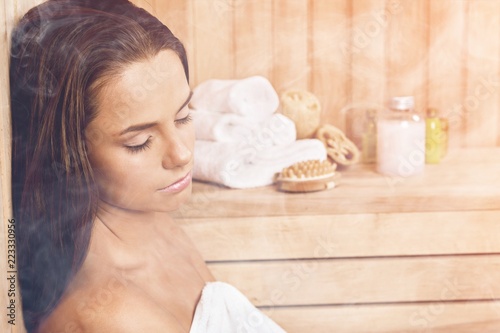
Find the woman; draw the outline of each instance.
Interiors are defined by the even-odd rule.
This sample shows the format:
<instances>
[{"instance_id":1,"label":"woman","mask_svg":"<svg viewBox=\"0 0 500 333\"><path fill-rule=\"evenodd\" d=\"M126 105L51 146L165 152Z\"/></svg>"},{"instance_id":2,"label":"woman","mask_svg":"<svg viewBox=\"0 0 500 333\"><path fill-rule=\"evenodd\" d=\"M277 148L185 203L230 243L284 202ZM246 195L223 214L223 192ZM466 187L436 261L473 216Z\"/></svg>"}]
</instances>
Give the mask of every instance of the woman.
<instances>
[{"instance_id":1,"label":"woman","mask_svg":"<svg viewBox=\"0 0 500 333\"><path fill-rule=\"evenodd\" d=\"M21 20L13 33L10 73L13 133L13 191L14 215L18 224L18 267L25 324L29 332L194 332L198 331L231 332L236 326L259 332L284 332L265 315L251 327L241 324L217 327L218 322L207 322L211 310L203 308L214 297L224 297L213 290L221 290L236 297L245 314L255 314L256 309L233 287L216 282L199 253L186 235L168 215L188 199L191 191L194 137L188 106L191 94L185 50L182 45L160 21L125 0L102 1L94 0L52 0L32 9ZM243 320L229 316L220 325Z\"/></svg>"}]
</instances>

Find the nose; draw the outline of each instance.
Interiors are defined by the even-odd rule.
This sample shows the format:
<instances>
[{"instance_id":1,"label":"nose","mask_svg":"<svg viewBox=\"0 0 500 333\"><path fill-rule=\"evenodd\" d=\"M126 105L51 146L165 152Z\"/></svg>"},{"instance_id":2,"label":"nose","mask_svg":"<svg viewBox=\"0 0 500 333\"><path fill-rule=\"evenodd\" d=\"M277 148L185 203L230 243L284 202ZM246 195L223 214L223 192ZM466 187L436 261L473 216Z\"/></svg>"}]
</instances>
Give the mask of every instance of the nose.
<instances>
[{"instance_id":1,"label":"nose","mask_svg":"<svg viewBox=\"0 0 500 333\"><path fill-rule=\"evenodd\" d=\"M178 134L176 135L171 135L166 142L163 155L162 164L163 168L168 169L172 169L177 167L181 167L189 163L193 156L193 145L189 137L184 137Z\"/></svg>"}]
</instances>

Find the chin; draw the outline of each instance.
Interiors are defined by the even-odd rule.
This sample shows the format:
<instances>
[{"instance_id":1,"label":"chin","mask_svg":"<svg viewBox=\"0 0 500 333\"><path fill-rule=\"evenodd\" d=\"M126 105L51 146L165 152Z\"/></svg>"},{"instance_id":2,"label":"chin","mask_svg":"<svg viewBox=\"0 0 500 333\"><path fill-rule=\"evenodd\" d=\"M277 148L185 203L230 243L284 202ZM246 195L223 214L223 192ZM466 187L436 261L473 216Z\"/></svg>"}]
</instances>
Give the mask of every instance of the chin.
<instances>
[{"instance_id":1,"label":"chin","mask_svg":"<svg viewBox=\"0 0 500 333\"><path fill-rule=\"evenodd\" d=\"M166 212L171 212L175 211L179 209L186 203L191 199L192 193L192 187L190 184L188 187L181 192L178 193L168 198L167 201L168 202L166 205L162 205L159 211Z\"/></svg>"}]
</instances>

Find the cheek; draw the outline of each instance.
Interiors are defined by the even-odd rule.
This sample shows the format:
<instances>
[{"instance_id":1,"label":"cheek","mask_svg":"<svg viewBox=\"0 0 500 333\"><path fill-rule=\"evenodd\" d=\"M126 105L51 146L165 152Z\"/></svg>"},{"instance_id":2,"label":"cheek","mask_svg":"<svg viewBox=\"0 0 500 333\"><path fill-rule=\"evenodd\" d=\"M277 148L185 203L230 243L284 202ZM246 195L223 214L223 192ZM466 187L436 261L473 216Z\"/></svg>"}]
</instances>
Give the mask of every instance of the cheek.
<instances>
[{"instance_id":1,"label":"cheek","mask_svg":"<svg viewBox=\"0 0 500 333\"><path fill-rule=\"evenodd\" d=\"M125 151L119 153L112 151L94 155L91 161L99 191L100 196L105 200L112 201L123 202L125 197L129 196L133 193L140 191L141 186L147 185L148 179L145 164L144 156L136 155L132 155Z\"/></svg>"},{"instance_id":2,"label":"cheek","mask_svg":"<svg viewBox=\"0 0 500 333\"><path fill-rule=\"evenodd\" d=\"M189 123L190 124L186 126L186 130L183 133L183 140L187 148L188 147L192 153L194 148L195 142L195 134L193 122Z\"/></svg>"},{"instance_id":3,"label":"cheek","mask_svg":"<svg viewBox=\"0 0 500 333\"><path fill-rule=\"evenodd\" d=\"M127 186L136 182L146 183L148 179L152 177L152 164L151 157L146 154L139 153L133 157L122 157L115 156L115 158L110 158L99 170L103 177L107 178L118 186ZM126 153L122 155L129 155Z\"/></svg>"},{"instance_id":4,"label":"cheek","mask_svg":"<svg viewBox=\"0 0 500 333\"><path fill-rule=\"evenodd\" d=\"M100 194L104 197L114 196L113 192L119 192L121 189L121 187L126 187L125 184L127 184L129 180L129 175L127 175L118 163L110 164L105 161L98 161L102 163L97 164L94 170L96 177L96 181L99 188Z\"/></svg>"},{"instance_id":5,"label":"cheek","mask_svg":"<svg viewBox=\"0 0 500 333\"><path fill-rule=\"evenodd\" d=\"M148 182L151 177L146 175L143 168L120 165L113 164L104 169L99 170L99 177L96 177L99 190L99 195L102 200L119 207L133 209L141 209L146 201L151 199L152 186Z\"/></svg>"}]
</instances>

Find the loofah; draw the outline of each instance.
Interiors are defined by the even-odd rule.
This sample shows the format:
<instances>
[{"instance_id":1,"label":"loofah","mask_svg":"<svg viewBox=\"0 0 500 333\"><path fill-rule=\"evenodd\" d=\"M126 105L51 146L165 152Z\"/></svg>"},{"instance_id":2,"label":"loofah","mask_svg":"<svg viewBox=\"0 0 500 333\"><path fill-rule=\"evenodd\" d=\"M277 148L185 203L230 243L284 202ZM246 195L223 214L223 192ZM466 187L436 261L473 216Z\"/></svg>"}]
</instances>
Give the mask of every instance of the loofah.
<instances>
[{"instance_id":1,"label":"loofah","mask_svg":"<svg viewBox=\"0 0 500 333\"><path fill-rule=\"evenodd\" d=\"M316 138L323 142L326 148L329 158L339 165L346 166L358 163L360 158L360 151L353 142L349 140L341 130L332 125L326 124L319 128L316 133Z\"/></svg>"},{"instance_id":2,"label":"loofah","mask_svg":"<svg viewBox=\"0 0 500 333\"><path fill-rule=\"evenodd\" d=\"M309 92L298 90L291 90L282 94L281 99L281 113L291 119L295 123L297 134L297 139L311 138L314 134L320 124L321 107L319 101L316 96Z\"/></svg>"},{"instance_id":3,"label":"loofah","mask_svg":"<svg viewBox=\"0 0 500 333\"><path fill-rule=\"evenodd\" d=\"M307 192L318 191L328 189L335 187L335 181L340 176L335 172L336 164L332 164L327 160L322 161L318 160L308 160L306 161L299 162L283 169L282 172L277 175L276 179L279 190L290 192Z\"/></svg>"}]
</instances>

